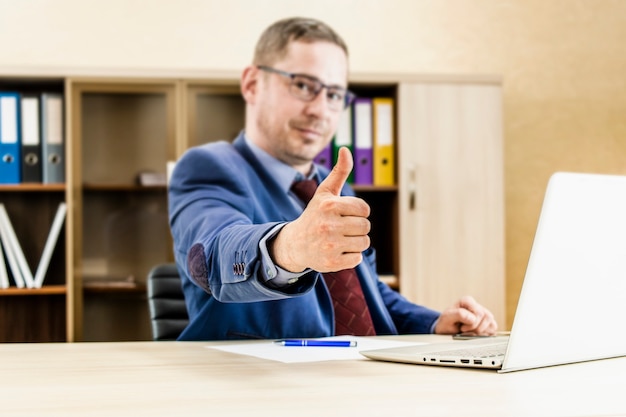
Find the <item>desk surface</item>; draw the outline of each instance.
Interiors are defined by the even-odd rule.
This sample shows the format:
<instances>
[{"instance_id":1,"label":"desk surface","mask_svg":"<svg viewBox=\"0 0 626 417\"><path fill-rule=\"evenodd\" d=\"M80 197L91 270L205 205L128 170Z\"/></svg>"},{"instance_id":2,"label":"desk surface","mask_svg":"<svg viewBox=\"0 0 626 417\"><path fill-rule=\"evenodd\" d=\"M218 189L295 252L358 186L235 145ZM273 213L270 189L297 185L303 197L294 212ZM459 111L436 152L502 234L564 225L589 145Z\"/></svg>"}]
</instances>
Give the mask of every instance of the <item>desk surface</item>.
<instances>
[{"instance_id":1,"label":"desk surface","mask_svg":"<svg viewBox=\"0 0 626 417\"><path fill-rule=\"evenodd\" d=\"M504 374L481 370L444 368L379 362L369 360L335 361L308 363L282 363L205 348L215 342L123 342L119 343L0 344L0 414L4 416L197 416L336 416L384 416L389 413L400 416L607 416L626 415L626 357ZM440 341L441 336L404 336L401 340Z\"/></svg>"}]
</instances>

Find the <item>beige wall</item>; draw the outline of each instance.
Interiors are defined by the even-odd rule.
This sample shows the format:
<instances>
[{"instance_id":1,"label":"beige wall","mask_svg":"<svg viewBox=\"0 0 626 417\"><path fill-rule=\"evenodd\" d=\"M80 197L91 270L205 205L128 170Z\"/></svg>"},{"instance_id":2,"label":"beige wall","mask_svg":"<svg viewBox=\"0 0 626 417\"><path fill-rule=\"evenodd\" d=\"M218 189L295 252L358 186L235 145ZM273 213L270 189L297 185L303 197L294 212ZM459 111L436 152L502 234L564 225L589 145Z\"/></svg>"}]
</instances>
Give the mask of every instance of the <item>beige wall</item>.
<instances>
[{"instance_id":1,"label":"beige wall","mask_svg":"<svg viewBox=\"0 0 626 417\"><path fill-rule=\"evenodd\" d=\"M56 67L98 69L211 69L238 70L249 61L257 35L268 24L278 18L293 15L305 15L322 18L342 33L350 45L352 70L360 72L477 73L501 74L504 80L506 217L508 302L509 322L515 307L547 178L555 170L590 171L626 174L626 1L618 0L341 0L298 1L294 0L107 0L0 0L0 72L15 68Z\"/></svg>"}]
</instances>

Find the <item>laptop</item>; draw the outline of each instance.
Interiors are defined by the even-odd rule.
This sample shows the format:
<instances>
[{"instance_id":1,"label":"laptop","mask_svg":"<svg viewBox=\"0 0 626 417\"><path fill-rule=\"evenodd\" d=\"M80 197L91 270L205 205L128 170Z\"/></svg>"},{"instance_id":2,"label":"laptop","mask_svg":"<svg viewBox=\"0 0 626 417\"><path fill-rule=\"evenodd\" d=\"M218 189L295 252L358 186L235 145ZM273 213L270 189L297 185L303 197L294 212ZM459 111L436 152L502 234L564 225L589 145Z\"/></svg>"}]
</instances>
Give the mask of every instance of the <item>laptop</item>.
<instances>
[{"instance_id":1,"label":"laptop","mask_svg":"<svg viewBox=\"0 0 626 417\"><path fill-rule=\"evenodd\" d=\"M550 177L546 191L512 327L508 337L490 337L464 341L452 340L442 344L420 345L364 351L359 352L370 359L415 364L495 369L500 373L623 356L626 356L626 339L623 328L626 318L626 182L626 176L559 172ZM474 356L475 350L485 350L482 355Z\"/></svg>"}]
</instances>

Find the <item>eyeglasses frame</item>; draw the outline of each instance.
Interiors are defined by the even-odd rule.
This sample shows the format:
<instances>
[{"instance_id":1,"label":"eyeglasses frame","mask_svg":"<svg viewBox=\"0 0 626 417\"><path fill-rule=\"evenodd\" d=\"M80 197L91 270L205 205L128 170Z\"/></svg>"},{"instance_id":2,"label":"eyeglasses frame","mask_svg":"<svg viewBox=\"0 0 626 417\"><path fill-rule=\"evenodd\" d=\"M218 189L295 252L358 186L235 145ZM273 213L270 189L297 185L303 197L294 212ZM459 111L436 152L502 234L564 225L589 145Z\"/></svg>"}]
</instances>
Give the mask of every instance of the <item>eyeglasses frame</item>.
<instances>
[{"instance_id":1,"label":"eyeglasses frame","mask_svg":"<svg viewBox=\"0 0 626 417\"><path fill-rule=\"evenodd\" d=\"M344 101L343 110L350 106L351 104L357 96L352 92L346 88L326 84L317 78L307 74L297 73L293 73L271 67L264 65L257 65L256 67L261 70L264 71L277 74L290 79L290 87L292 86L295 79L295 77L301 77L309 80L315 83L319 87L312 97L308 100L296 95L290 91L291 94L297 98L306 102L312 101L319 95L321 91L325 89L328 91L332 89L336 91L340 91L344 93Z\"/></svg>"}]
</instances>

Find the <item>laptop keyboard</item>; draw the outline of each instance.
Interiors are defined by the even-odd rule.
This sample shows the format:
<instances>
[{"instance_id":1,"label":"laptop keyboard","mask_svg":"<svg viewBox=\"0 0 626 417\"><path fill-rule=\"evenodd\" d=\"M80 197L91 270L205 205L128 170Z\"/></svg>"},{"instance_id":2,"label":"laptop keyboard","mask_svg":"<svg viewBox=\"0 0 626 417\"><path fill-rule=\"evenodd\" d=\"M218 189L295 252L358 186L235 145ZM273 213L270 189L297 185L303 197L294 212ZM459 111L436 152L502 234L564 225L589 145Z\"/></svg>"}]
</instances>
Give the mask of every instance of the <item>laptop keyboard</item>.
<instances>
[{"instance_id":1,"label":"laptop keyboard","mask_svg":"<svg viewBox=\"0 0 626 417\"><path fill-rule=\"evenodd\" d=\"M481 346L470 348L466 348L462 349L437 352L431 352L431 355L436 354L440 356L467 357L468 358L487 358L491 357L504 356L505 352L506 352L507 342L500 343L486 346Z\"/></svg>"}]
</instances>

